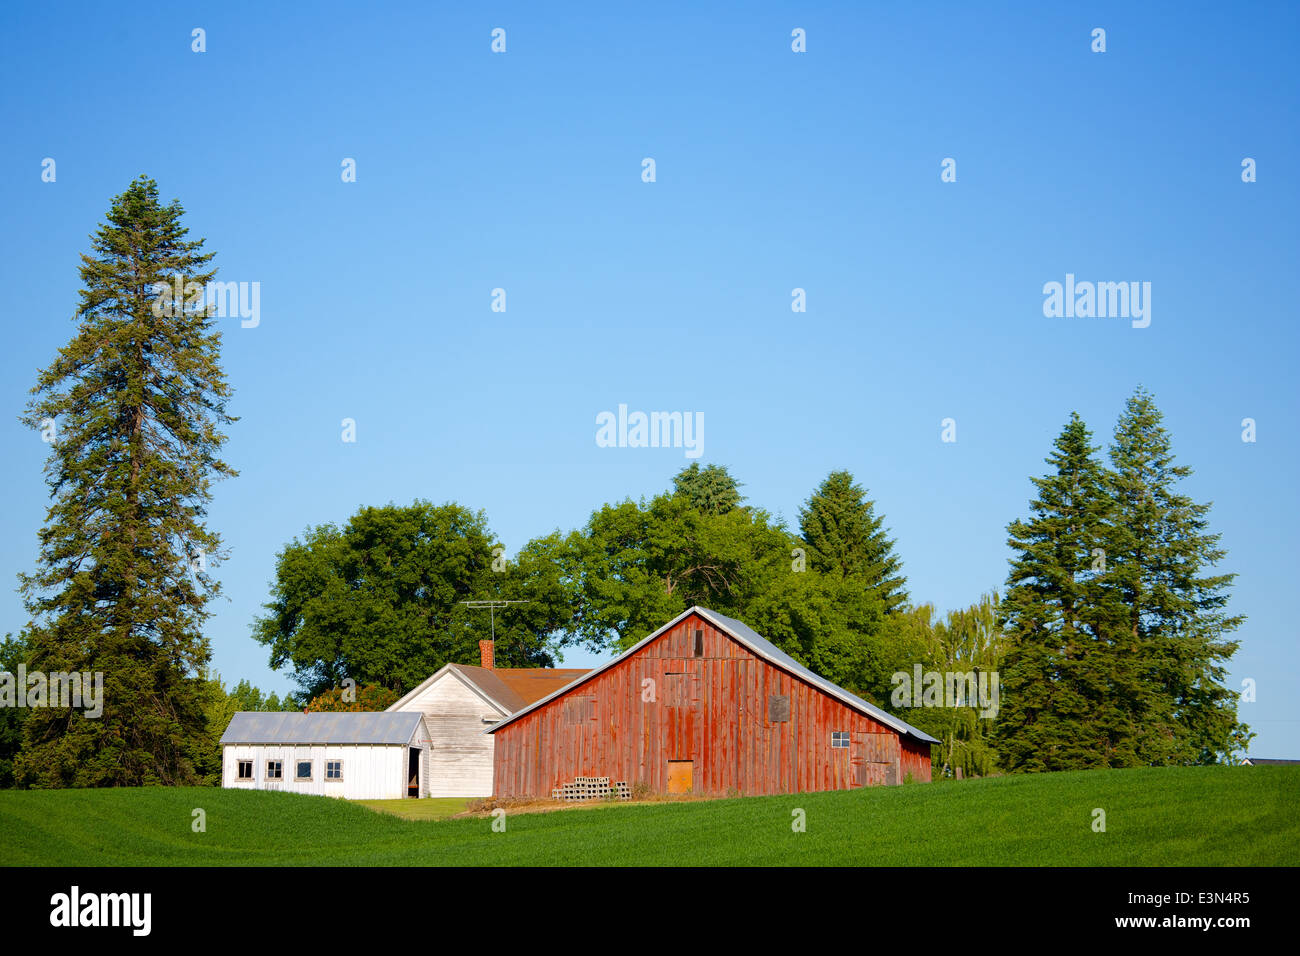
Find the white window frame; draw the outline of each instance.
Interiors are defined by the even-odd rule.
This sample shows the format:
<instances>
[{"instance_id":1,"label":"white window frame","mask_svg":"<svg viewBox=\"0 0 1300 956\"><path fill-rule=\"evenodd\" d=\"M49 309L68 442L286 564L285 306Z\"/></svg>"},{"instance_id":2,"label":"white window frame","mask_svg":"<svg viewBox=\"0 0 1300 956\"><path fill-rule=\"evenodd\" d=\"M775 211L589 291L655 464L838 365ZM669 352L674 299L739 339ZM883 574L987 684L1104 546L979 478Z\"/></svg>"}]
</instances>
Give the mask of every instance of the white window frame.
<instances>
[{"instance_id":1,"label":"white window frame","mask_svg":"<svg viewBox=\"0 0 1300 956\"><path fill-rule=\"evenodd\" d=\"M294 759L295 769L295 773L294 782L312 782L314 779L314 760L310 758ZM309 770L308 776L299 776L299 772L302 764L308 764Z\"/></svg>"},{"instance_id":2,"label":"white window frame","mask_svg":"<svg viewBox=\"0 0 1300 956\"><path fill-rule=\"evenodd\" d=\"M832 749L849 749L851 744L851 736L850 732L840 731L833 731L831 737L832 744Z\"/></svg>"},{"instance_id":3,"label":"white window frame","mask_svg":"<svg viewBox=\"0 0 1300 956\"><path fill-rule=\"evenodd\" d=\"M327 759L325 762L325 782L343 782L343 762L341 758L335 759ZM331 776L331 765L337 765L338 771L337 776Z\"/></svg>"}]
</instances>

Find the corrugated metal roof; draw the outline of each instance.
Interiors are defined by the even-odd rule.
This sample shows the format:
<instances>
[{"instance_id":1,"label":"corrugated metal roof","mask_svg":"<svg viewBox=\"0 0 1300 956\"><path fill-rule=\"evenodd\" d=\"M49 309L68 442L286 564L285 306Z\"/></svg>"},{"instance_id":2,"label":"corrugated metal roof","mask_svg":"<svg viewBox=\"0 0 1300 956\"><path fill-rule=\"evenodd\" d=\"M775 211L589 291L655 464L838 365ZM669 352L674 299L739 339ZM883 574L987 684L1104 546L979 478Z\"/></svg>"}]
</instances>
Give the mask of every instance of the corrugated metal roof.
<instances>
[{"instance_id":1,"label":"corrugated metal roof","mask_svg":"<svg viewBox=\"0 0 1300 956\"><path fill-rule=\"evenodd\" d=\"M343 744L404 745L411 741L422 719L420 712L337 712L315 713L283 712L237 712L221 739L220 744L302 744L306 745Z\"/></svg>"},{"instance_id":2,"label":"corrugated metal roof","mask_svg":"<svg viewBox=\"0 0 1300 956\"><path fill-rule=\"evenodd\" d=\"M698 614L763 658L803 679L852 707L903 734L927 743L940 743L936 739L893 715L860 698L810 670L768 641L744 623L709 610L695 606L684 612L615 658L529 706L514 713L484 732L493 733L520 717L613 666L674 627L692 614Z\"/></svg>"}]
</instances>

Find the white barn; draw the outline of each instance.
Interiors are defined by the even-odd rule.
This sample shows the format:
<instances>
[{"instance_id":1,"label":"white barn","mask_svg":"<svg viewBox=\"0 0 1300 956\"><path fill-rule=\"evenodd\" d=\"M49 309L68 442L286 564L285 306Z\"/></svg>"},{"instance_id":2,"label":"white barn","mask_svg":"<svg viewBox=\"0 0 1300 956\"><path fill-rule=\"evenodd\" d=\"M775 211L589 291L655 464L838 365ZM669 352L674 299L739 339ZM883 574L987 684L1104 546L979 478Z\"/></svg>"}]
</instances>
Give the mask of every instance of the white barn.
<instances>
[{"instance_id":1,"label":"white barn","mask_svg":"<svg viewBox=\"0 0 1300 956\"><path fill-rule=\"evenodd\" d=\"M486 797L492 794L495 737L484 732L488 727L550 694L589 672L585 669L494 668L492 642L480 641L481 666L447 664L387 709L389 713L410 712L422 714L430 730L429 795L436 797Z\"/></svg>"},{"instance_id":2,"label":"white barn","mask_svg":"<svg viewBox=\"0 0 1300 956\"><path fill-rule=\"evenodd\" d=\"M315 713L237 712L221 739L223 788L269 790L357 799L378 799L429 796L429 731L421 712L380 713Z\"/></svg>"}]
</instances>

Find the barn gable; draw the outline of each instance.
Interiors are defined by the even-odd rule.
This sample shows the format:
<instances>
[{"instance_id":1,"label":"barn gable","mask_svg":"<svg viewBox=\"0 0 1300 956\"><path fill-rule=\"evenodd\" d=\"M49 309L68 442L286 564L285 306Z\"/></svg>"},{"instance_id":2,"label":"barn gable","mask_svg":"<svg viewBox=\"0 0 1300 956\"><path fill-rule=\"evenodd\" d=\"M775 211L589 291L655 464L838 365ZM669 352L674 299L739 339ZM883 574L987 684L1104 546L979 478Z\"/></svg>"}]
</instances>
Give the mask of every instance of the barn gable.
<instances>
[{"instance_id":1,"label":"barn gable","mask_svg":"<svg viewBox=\"0 0 1300 956\"><path fill-rule=\"evenodd\" d=\"M775 793L833 789L928 778L931 737L806 669L742 623L699 607L682 614L611 661L496 724L486 732L496 739L494 793L498 796L546 796L578 777L603 777L657 791L690 790L707 793Z\"/></svg>"},{"instance_id":2,"label":"barn gable","mask_svg":"<svg viewBox=\"0 0 1300 956\"><path fill-rule=\"evenodd\" d=\"M513 713L510 718L497 724L486 732L493 733L513 720L578 687L587 680L640 652L649 644L674 631L681 622L694 615L704 618L728 636L737 641L759 656L889 727L920 742L938 744L938 740L809 670L742 622L710 610L694 606L613 659L529 706ZM678 647L669 656L688 658L696 656L694 648Z\"/></svg>"},{"instance_id":3,"label":"barn gable","mask_svg":"<svg viewBox=\"0 0 1300 956\"><path fill-rule=\"evenodd\" d=\"M430 795L438 797L485 797L492 793L494 739L483 734L484 728L523 708L587 672L579 669L501 669L448 663L387 709L389 713L414 712L423 713L430 731ZM491 663L490 653L484 652L484 663Z\"/></svg>"}]
</instances>

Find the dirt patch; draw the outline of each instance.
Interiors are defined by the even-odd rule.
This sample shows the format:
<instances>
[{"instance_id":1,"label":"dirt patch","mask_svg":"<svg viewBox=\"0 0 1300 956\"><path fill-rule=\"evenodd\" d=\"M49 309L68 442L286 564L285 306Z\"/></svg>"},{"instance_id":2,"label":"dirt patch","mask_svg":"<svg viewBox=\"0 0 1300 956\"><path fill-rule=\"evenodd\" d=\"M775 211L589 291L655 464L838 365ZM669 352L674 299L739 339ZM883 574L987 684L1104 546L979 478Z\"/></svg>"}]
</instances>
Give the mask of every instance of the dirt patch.
<instances>
[{"instance_id":1,"label":"dirt patch","mask_svg":"<svg viewBox=\"0 0 1300 956\"><path fill-rule=\"evenodd\" d=\"M664 794L644 796L629 800L603 800L565 801L547 798L487 798L470 801L463 812L455 814L454 818L480 818L490 816L495 809L502 809L510 813L541 813L559 811L601 809L613 807L703 801L711 798L703 795L689 794Z\"/></svg>"}]
</instances>

